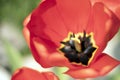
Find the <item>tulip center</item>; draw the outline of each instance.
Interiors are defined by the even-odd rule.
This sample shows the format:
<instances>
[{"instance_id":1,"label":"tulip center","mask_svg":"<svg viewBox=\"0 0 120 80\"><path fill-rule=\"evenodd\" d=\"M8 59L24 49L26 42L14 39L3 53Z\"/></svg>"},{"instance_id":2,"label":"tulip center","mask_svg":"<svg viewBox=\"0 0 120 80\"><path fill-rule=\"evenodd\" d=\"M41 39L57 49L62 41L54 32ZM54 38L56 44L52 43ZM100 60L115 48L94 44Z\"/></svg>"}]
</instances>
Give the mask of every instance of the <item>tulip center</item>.
<instances>
[{"instance_id":1,"label":"tulip center","mask_svg":"<svg viewBox=\"0 0 120 80\"><path fill-rule=\"evenodd\" d=\"M94 54L97 49L97 45L96 47L93 37L93 33L87 34L86 34L85 30L83 33L73 34L75 33L69 33L67 38L60 42L61 44L60 48L59 49L70 62L74 64L81 64L87 66L88 66L91 61L93 58Z\"/></svg>"}]
</instances>

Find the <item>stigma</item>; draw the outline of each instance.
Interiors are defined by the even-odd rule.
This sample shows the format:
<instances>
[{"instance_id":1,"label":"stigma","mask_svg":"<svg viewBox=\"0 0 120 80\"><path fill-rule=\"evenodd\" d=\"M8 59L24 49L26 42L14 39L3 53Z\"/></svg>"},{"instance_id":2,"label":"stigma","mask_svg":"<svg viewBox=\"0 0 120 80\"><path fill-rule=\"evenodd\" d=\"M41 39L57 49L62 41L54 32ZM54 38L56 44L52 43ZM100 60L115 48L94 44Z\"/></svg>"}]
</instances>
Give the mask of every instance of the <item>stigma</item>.
<instances>
[{"instance_id":1,"label":"stigma","mask_svg":"<svg viewBox=\"0 0 120 80\"><path fill-rule=\"evenodd\" d=\"M59 42L61 43L61 45L59 49L64 55L72 64L76 64L79 65L79 64L83 65L88 66L89 64L92 60L94 56L95 51L96 53L97 47L93 38L93 34L92 33L88 34L87 35L85 31L82 33L75 34L73 33L69 33L67 39L66 37L63 41Z\"/></svg>"}]
</instances>

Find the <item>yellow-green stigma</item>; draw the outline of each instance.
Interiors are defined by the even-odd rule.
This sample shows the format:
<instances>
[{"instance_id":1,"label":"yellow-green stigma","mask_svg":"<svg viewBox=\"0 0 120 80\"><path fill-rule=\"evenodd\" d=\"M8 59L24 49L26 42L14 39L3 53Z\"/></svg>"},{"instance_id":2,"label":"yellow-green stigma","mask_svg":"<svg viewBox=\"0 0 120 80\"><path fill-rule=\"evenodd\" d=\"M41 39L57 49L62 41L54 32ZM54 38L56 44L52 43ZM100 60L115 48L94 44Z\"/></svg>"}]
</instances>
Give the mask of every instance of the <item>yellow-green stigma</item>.
<instances>
[{"instance_id":1,"label":"yellow-green stigma","mask_svg":"<svg viewBox=\"0 0 120 80\"><path fill-rule=\"evenodd\" d=\"M90 34L86 34L85 30L84 33L79 33L77 34L71 33L67 36L69 37L65 39L66 40L61 41L61 47L59 49L64 55L67 59L68 57L68 60L72 63L79 64L79 63L86 66L90 63L97 48L97 46L96 46L93 38L93 34L92 33Z\"/></svg>"}]
</instances>

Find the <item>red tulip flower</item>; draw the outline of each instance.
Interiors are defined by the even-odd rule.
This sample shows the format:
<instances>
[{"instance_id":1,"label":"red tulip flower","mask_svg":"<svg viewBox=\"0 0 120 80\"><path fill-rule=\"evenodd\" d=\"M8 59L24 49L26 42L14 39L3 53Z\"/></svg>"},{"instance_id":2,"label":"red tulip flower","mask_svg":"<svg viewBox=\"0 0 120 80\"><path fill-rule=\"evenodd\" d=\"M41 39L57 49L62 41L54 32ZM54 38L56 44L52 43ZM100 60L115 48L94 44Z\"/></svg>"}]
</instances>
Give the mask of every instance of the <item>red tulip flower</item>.
<instances>
[{"instance_id":1,"label":"red tulip flower","mask_svg":"<svg viewBox=\"0 0 120 80\"><path fill-rule=\"evenodd\" d=\"M28 68L24 68L26 67L22 68L16 71L13 75L11 79L12 80L59 80L57 76L56 76L51 72L39 72L35 70Z\"/></svg>"},{"instance_id":2,"label":"red tulip flower","mask_svg":"<svg viewBox=\"0 0 120 80\"><path fill-rule=\"evenodd\" d=\"M112 70L115 67L120 64L120 61L119 61L104 53L103 52L103 51L107 45L108 41L117 33L120 25L120 21L118 16L104 4L101 2L94 3L89 0L45 0L40 3L40 4L26 19L24 23L24 28L23 32L27 42L30 48L35 59L40 65L44 67L63 66L68 67L69 69L66 73L70 75L75 78L81 78L102 76L106 74Z\"/></svg>"}]
</instances>

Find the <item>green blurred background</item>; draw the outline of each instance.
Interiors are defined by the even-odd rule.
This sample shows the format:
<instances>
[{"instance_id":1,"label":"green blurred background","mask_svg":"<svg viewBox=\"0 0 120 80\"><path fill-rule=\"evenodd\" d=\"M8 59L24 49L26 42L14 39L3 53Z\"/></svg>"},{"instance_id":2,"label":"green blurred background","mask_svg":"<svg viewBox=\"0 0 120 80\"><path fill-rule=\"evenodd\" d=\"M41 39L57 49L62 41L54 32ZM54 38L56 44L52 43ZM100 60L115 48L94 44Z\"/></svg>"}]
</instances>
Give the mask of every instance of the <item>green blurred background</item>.
<instances>
[{"instance_id":1,"label":"green blurred background","mask_svg":"<svg viewBox=\"0 0 120 80\"><path fill-rule=\"evenodd\" d=\"M60 75L60 78L62 80L73 80L72 78L68 78L68 76L64 76L59 74L61 73L65 70L64 69L60 69L56 68L52 69L45 69L41 68L41 66L35 62L27 45L23 37L22 31L23 27L23 21L28 14L39 4L40 0L34 0L36 1L30 0L0 0L0 80L10 80L10 78L12 74L16 69L21 67L23 66L27 66L36 69L37 67L40 71L43 70L51 70L55 72L56 74ZM108 54L112 56L115 58L120 60L120 30L119 33L110 41L108 46L105 50L105 52L110 53ZM120 80L120 67L117 67L107 75L105 76L94 79L91 80L119 80ZM65 77L63 79L61 76ZM92 79L88 79L90 80Z\"/></svg>"}]
</instances>

